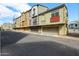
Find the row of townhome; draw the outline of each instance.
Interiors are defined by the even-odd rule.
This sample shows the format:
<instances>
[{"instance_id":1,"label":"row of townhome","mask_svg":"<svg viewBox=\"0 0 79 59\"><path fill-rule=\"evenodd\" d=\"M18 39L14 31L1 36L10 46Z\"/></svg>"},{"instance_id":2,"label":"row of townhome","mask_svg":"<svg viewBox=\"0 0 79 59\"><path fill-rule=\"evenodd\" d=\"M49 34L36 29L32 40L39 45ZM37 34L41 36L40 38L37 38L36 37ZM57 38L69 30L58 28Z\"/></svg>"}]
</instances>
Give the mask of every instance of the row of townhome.
<instances>
[{"instance_id":1,"label":"row of townhome","mask_svg":"<svg viewBox=\"0 0 79 59\"><path fill-rule=\"evenodd\" d=\"M31 9L27 11L22 13L20 17L16 18L14 21L15 26L14 27L15 30L28 31L29 31L41 34L54 35L67 35L68 31L67 26L68 13L67 8L65 4L63 4L54 8L50 9L48 7L38 4L36 5L34 5Z\"/></svg>"},{"instance_id":2,"label":"row of townhome","mask_svg":"<svg viewBox=\"0 0 79 59\"><path fill-rule=\"evenodd\" d=\"M29 21L29 14L30 16L29 12L31 11L25 11L27 12L23 12L20 17L19 17L15 19L14 20L14 29L18 31L28 31L29 29L29 24L30 26Z\"/></svg>"}]
</instances>

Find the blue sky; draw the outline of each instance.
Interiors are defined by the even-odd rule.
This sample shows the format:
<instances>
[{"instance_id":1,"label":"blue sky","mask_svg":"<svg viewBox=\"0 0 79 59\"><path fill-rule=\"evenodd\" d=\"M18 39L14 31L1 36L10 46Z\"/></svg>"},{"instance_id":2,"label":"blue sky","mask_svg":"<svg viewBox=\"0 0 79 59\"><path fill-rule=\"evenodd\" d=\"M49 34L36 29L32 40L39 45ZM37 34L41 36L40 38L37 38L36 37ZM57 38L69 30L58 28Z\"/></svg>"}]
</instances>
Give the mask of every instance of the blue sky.
<instances>
[{"instance_id":1,"label":"blue sky","mask_svg":"<svg viewBox=\"0 0 79 59\"><path fill-rule=\"evenodd\" d=\"M71 21L78 20L78 9L79 7L77 3L66 3L66 5L68 9L68 20ZM49 8L53 8L59 5L61 5L61 3L38 3L40 4L48 7ZM32 6L36 4L37 3L29 3L30 6Z\"/></svg>"},{"instance_id":2,"label":"blue sky","mask_svg":"<svg viewBox=\"0 0 79 59\"><path fill-rule=\"evenodd\" d=\"M21 13L27 10L31 9L32 6L38 4L36 3L32 3L18 4L4 3L1 4L0 2L0 24L11 22L12 22L13 19L19 16L20 16ZM68 20L71 21L79 19L78 18L78 4L76 3L67 3L66 5L68 9L68 17L69 15ZM59 3L38 3L40 4L48 7L49 8L53 8L59 5L62 5Z\"/></svg>"}]
</instances>

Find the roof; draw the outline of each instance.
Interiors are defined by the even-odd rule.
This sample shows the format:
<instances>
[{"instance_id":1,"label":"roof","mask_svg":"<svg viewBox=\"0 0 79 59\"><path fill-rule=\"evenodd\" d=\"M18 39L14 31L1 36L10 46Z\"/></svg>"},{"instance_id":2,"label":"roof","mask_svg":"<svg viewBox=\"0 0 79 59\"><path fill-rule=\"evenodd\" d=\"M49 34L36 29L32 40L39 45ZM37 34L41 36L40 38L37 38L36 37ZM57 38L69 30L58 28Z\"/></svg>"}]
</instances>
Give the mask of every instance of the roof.
<instances>
[{"instance_id":1,"label":"roof","mask_svg":"<svg viewBox=\"0 0 79 59\"><path fill-rule=\"evenodd\" d=\"M77 21L72 21L68 23L71 24L75 23L79 24L79 20L75 20Z\"/></svg>"},{"instance_id":2,"label":"roof","mask_svg":"<svg viewBox=\"0 0 79 59\"><path fill-rule=\"evenodd\" d=\"M30 11L31 10L27 10L27 11L20 13L23 14L24 14Z\"/></svg>"}]
</instances>

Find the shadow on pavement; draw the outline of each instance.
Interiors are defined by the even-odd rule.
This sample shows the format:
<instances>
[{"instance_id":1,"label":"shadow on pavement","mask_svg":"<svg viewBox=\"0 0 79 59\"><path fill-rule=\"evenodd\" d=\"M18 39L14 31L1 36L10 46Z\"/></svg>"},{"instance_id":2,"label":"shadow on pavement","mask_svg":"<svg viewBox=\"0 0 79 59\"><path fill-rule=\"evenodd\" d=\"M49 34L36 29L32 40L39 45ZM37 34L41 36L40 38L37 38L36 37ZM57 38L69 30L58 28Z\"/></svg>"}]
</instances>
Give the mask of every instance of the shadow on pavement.
<instances>
[{"instance_id":1,"label":"shadow on pavement","mask_svg":"<svg viewBox=\"0 0 79 59\"><path fill-rule=\"evenodd\" d=\"M5 32L1 32L1 47L2 47L6 45L15 43L23 38L29 34L26 34L18 32L14 32L8 31L3 31Z\"/></svg>"},{"instance_id":2,"label":"shadow on pavement","mask_svg":"<svg viewBox=\"0 0 79 59\"><path fill-rule=\"evenodd\" d=\"M19 44L15 44L10 46L10 45L6 47L3 47L2 49L2 53L7 53L5 54L1 54L5 56L5 55L12 56L75 56L79 55L79 50L77 50L73 48L60 44L55 42L46 41L40 42L42 41L38 42L32 42Z\"/></svg>"}]
</instances>

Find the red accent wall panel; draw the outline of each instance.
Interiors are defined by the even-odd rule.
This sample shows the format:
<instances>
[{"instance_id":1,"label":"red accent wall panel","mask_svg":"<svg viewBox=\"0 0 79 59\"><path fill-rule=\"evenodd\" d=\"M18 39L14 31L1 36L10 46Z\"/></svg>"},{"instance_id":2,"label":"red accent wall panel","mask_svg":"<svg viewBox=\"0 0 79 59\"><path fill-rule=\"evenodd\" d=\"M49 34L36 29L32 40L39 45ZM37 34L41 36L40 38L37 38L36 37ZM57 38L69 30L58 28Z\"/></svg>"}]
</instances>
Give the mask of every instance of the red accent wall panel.
<instances>
[{"instance_id":1,"label":"red accent wall panel","mask_svg":"<svg viewBox=\"0 0 79 59\"><path fill-rule=\"evenodd\" d=\"M50 22L59 22L60 21L60 17L58 16L54 16L50 18Z\"/></svg>"}]
</instances>

